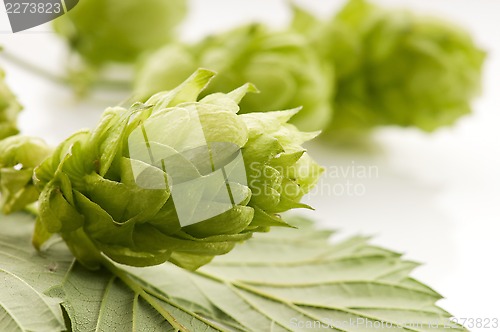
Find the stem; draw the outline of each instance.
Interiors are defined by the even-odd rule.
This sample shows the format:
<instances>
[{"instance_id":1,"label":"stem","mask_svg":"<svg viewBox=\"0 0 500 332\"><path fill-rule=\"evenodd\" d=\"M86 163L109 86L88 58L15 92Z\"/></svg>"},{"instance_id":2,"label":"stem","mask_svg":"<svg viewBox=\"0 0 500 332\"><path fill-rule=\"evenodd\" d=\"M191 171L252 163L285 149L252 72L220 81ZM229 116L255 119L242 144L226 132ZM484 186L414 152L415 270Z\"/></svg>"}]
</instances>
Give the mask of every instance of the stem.
<instances>
[{"instance_id":1,"label":"stem","mask_svg":"<svg viewBox=\"0 0 500 332\"><path fill-rule=\"evenodd\" d=\"M28 71L44 79L56 84L66 86L71 86L72 82L70 78L62 76L60 76L30 62L22 59L6 51L0 47L0 57L15 65ZM117 90L129 90L131 85L129 81L117 80L102 79L91 82L91 86L98 88L103 88Z\"/></svg>"},{"instance_id":2,"label":"stem","mask_svg":"<svg viewBox=\"0 0 500 332\"><path fill-rule=\"evenodd\" d=\"M36 203L32 203L24 207L24 211L34 216L34 217L38 217L39 215L39 211L37 205L36 207Z\"/></svg>"},{"instance_id":3,"label":"stem","mask_svg":"<svg viewBox=\"0 0 500 332\"><path fill-rule=\"evenodd\" d=\"M26 70L31 72L36 75L52 82L58 84L64 85L69 84L69 79L56 75L48 71L29 62L15 56L11 54L3 49L0 49L1 51L0 56L13 64Z\"/></svg>"}]
</instances>

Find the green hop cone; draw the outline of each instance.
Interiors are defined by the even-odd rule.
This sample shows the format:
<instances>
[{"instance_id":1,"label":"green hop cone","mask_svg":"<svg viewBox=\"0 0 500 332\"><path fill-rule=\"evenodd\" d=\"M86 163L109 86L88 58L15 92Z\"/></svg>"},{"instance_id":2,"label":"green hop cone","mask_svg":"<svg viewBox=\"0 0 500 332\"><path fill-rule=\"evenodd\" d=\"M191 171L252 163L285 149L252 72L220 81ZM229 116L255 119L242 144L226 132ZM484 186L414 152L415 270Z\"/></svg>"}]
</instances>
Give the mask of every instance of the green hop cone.
<instances>
[{"instance_id":1,"label":"green hop cone","mask_svg":"<svg viewBox=\"0 0 500 332\"><path fill-rule=\"evenodd\" d=\"M181 82L198 67L208 68L217 71L218 75L204 93L204 95L219 91L230 91L247 82L252 82L262 91L260 95L248 96L240 104L242 114L258 111L282 110L303 106L304 110L293 117L291 121L302 130L311 131L323 129L329 121L332 115L330 101L333 90L330 67L322 64L314 51L307 46L307 40L298 34L290 32L273 32L262 25L256 24L242 27L217 36L211 36L195 45L169 45L146 58L139 67L135 84L137 95L147 98L154 92L172 88Z\"/></svg>"},{"instance_id":2,"label":"green hop cone","mask_svg":"<svg viewBox=\"0 0 500 332\"><path fill-rule=\"evenodd\" d=\"M18 102L15 96L8 87L5 82L5 73L0 68L0 140L9 136L15 135L19 132L17 128L17 117L21 110L22 110L22 106Z\"/></svg>"},{"instance_id":3,"label":"green hop cone","mask_svg":"<svg viewBox=\"0 0 500 332\"><path fill-rule=\"evenodd\" d=\"M469 34L459 27L437 19L420 16L401 10L387 10L371 4L363 0L350 0L344 8L329 22L319 22L297 9L295 25L306 31L315 48L326 62L334 65L337 76L337 91L334 101L335 114L331 128L333 133L353 131L362 132L379 125L413 126L426 131L432 131L440 127L453 124L457 119L471 112L470 103L480 90L481 74L485 53L477 48Z\"/></svg>"},{"instance_id":4,"label":"green hop cone","mask_svg":"<svg viewBox=\"0 0 500 332\"><path fill-rule=\"evenodd\" d=\"M80 54L87 63L97 66L110 62L134 62L138 56L143 51L157 48L172 40L172 33L175 26L180 23L186 14L187 8L185 0L86 0L82 0L72 10L54 21L54 30L66 39L71 49Z\"/></svg>"},{"instance_id":5,"label":"green hop cone","mask_svg":"<svg viewBox=\"0 0 500 332\"><path fill-rule=\"evenodd\" d=\"M277 214L293 208L308 207L299 201L314 185L322 170L305 152L300 144L316 135L302 132L286 122L297 110L238 115L238 104L245 94L255 89L247 84L227 94L217 93L208 95L197 102L198 96L215 73L200 69L176 89L154 95L145 103L137 103L128 109L116 107L106 110L96 130L78 132L61 144L52 156L36 169L35 178L40 190L40 212L34 238L35 245L39 247L54 233L60 233L77 259L89 268L98 268L102 253L117 262L135 266L148 266L170 261L184 268L195 269L208 262L215 256L229 252L235 244L250 238L253 232L265 232L272 226L288 226Z\"/></svg>"},{"instance_id":6,"label":"green hop cone","mask_svg":"<svg viewBox=\"0 0 500 332\"><path fill-rule=\"evenodd\" d=\"M4 215L21 210L38 199L39 193L32 180L34 168L40 164L44 159L50 155L51 149L41 140L36 138L21 136L12 136L0 141L0 206Z\"/></svg>"}]
</instances>

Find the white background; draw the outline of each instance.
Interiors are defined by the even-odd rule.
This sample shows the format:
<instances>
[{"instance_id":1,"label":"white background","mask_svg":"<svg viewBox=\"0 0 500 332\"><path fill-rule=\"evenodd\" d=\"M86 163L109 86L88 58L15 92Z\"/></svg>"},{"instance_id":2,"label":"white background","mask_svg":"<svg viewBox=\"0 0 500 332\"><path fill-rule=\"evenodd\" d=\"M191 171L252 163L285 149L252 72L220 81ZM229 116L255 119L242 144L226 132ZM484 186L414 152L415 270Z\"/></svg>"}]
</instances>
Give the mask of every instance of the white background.
<instances>
[{"instance_id":1,"label":"white background","mask_svg":"<svg viewBox=\"0 0 500 332\"><path fill-rule=\"evenodd\" d=\"M318 188L306 201L317 208L315 212L305 214L316 217L324 227L339 229L341 237L356 234L373 235L373 242L406 254L406 258L426 263L413 274L447 297L439 304L459 318L500 318L500 240L500 92L500 1L490 0L386 0L377 2L392 6L403 5L425 13L437 14L459 23L470 30L478 42L489 54L485 68L483 96L476 101L474 114L461 120L452 128L442 129L431 135L421 133L415 130L389 128L378 131L373 137L373 146L364 151L332 150L326 142L310 145L310 152L319 162L334 171L350 171L352 165L377 168L370 178L324 176ZM90 100L77 101L68 89L48 82L0 58L0 65L8 72L8 81L26 108L21 117L21 127L24 133L41 136L54 145L76 130L85 127L94 127L104 107L114 104L127 97L118 93L94 94ZM219 31L253 19L268 22L275 26L285 25L289 17L286 1L276 0L191 0L191 12L181 31L184 40L195 40L206 34ZM0 42L9 52L52 71L63 73L65 51L63 45L50 30L50 25L45 25L23 33L11 34L4 8L0 6ZM342 5L343 1L304 0L298 2L325 18ZM341 194L342 184L347 191L347 181L358 186L358 195Z\"/></svg>"}]
</instances>

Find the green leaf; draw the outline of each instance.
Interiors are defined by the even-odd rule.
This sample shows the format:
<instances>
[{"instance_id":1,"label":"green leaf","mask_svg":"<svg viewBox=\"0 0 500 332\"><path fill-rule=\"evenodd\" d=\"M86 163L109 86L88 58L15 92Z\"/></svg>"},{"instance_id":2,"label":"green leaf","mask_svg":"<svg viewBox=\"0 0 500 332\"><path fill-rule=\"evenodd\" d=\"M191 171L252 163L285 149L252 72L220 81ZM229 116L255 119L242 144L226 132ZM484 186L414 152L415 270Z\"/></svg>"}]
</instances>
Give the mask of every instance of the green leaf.
<instances>
[{"instance_id":1,"label":"green leaf","mask_svg":"<svg viewBox=\"0 0 500 332\"><path fill-rule=\"evenodd\" d=\"M418 264L403 260L400 254L370 245L367 238L357 237L334 243L330 242L331 231L317 230L311 221L298 218L287 218L287 222L296 228L278 228L263 236L257 234L250 240L238 246L229 254L215 258L211 263L192 273L170 263L148 268L121 267L108 262L105 269L89 271L76 262L70 265L66 255L56 278L31 284L41 291L27 295L31 320L34 312L53 313L34 300L46 289L51 297L64 299L62 305L70 318L72 331L288 331L310 330L359 331L385 330L406 331L466 331L450 322L450 315L434 303L442 297L428 287L411 278L409 274ZM0 237L3 251L25 252L31 227L27 227L30 218L17 216L2 223L9 225L17 221L21 228L6 227L6 232ZM33 256L17 262L19 280L28 283L43 263L34 260ZM2 301L10 296L1 295ZM59 312L57 322L62 323ZM61 277L62 270L68 273Z\"/></svg>"},{"instance_id":2,"label":"green leaf","mask_svg":"<svg viewBox=\"0 0 500 332\"><path fill-rule=\"evenodd\" d=\"M449 320L450 315L434 304L442 297L434 291L411 278L409 274L418 264L401 259L401 255L387 250L369 245L366 238L358 237L331 244L329 240L331 232L316 230L310 221L296 218L287 221L299 229L278 228L263 236L256 235L246 243L238 246L229 254L215 258L212 263L201 268L195 272L189 272L169 264L143 269L127 268L130 274L148 292L164 296L172 301L209 319L225 325L224 330L265 331L293 331L321 326L339 331L369 331L379 324L392 325L391 331L441 331L453 328L458 331L465 331L462 327L452 324ZM407 326L398 330L397 325Z\"/></svg>"},{"instance_id":3,"label":"green leaf","mask_svg":"<svg viewBox=\"0 0 500 332\"><path fill-rule=\"evenodd\" d=\"M65 296L66 301L62 304L71 320L72 331L218 331L211 323L162 296L153 296L147 293L138 282L133 280L123 271L112 268L116 274L103 270L96 272L87 270L79 264L75 263L58 289L54 289L53 296Z\"/></svg>"},{"instance_id":4,"label":"green leaf","mask_svg":"<svg viewBox=\"0 0 500 332\"><path fill-rule=\"evenodd\" d=\"M16 214L8 217L0 216L0 226L2 230L0 234L0 280L2 280L0 296L0 331L10 331L50 332L66 330L62 313L60 309L60 299L46 295L45 291L54 285L59 284L73 259L68 253L67 249L55 243L40 254L30 245L30 237L34 225L33 218L25 214Z\"/></svg>"}]
</instances>

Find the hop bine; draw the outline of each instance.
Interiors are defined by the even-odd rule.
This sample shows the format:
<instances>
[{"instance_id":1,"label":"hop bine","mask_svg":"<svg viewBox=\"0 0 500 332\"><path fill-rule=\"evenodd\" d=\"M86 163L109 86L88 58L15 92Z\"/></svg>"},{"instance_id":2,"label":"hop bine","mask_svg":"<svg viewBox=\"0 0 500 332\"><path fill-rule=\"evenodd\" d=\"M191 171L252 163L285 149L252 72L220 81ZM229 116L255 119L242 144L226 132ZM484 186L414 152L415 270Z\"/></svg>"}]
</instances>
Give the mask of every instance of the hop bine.
<instances>
[{"instance_id":1,"label":"hop bine","mask_svg":"<svg viewBox=\"0 0 500 332\"><path fill-rule=\"evenodd\" d=\"M237 115L239 102L246 93L254 90L253 86L247 84L227 94L218 93L210 94L197 102L198 96L215 74L210 71L200 69L175 89L154 95L146 103L136 103L130 108L110 108L104 114L96 130L76 133L60 145L51 157L44 161L35 171L35 182L41 191L34 243L38 248L54 233L60 233L77 259L89 268L98 268L102 253L117 262L135 266L148 266L170 261L184 268L194 269L210 261L214 256L227 253L239 242L246 240L255 232L265 232L272 226L288 226L277 214L293 208L308 207L299 201L315 184L322 170L307 154L300 144L313 138L317 133L303 133L287 122L298 110Z\"/></svg>"}]
</instances>

